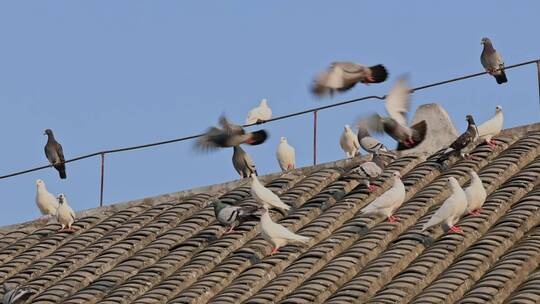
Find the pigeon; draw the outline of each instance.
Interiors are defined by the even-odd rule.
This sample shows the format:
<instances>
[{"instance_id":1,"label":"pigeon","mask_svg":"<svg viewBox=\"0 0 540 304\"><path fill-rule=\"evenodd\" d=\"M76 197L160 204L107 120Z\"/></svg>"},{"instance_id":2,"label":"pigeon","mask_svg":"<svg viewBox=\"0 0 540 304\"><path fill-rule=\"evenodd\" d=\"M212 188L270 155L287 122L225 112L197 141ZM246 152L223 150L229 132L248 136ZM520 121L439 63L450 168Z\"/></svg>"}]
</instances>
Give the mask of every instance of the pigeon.
<instances>
[{"instance_id":1,"label":"pigeon","mask_svg":"<svg viewBox=\"0 0 540 304\"><path fill-rule=\"evenodd\" d=\"M414 148L424 140L427 130L427 124L424 119L409 128L407 121L407 115L410 109L410 89L407 84L407 79L404 77L400 77L385 99L385 107L389 117L385 117L375 114L368 118L367 125L373 131L379 133L386 133L398 142L397 150L404 150Z\"/></svg>"},{"instance_id":2,"label":"pigeon","mask_svg":"<svg viewBox=\"0 0 540 304\"><path fill-rule=\"evenodd\" d=\"M56 212L59 205L58 201L54 195L47 191L46 186L43 180L39 179L36 182L37 190L36 197L35 201L42 215L41 219L46 219L56 215Z\"/></svg>"},{"instance_id":3,"label":"pigeon","mask_svg":"<svg viewBox=\"0 0 540 304\"><path fill-rule=\"evenodd\" d=\"M273 207L285 210L290 210L290 207L282 202L280 198L270 190L261 184L256 176L252 175L251 194L253 198L254 198L265 207L269 208Z\"/></svg>"},{"instance_id":4,"label":"pigeon","mask_svg":"<svg viewBox=\"0 0 540 304\"><path fill-rule=\"evenodd\" d=\"M237 171L241 178L246 178L251 176L252 174L257 175L256 167L250 156L239 146L234 146L233 149L234 150L232 158L232 162L235 169Z\"/></svg>"},{"instance_id":5,"label":"pigeon","mask_svg":"<svg viewBox=\"0 0 540 304\"><path fill-rule=\"evenodd\" d=\"M480 57L481 63L485 70L496 79L497 84L507 83L507 78L504 69L504 62L499 52L495 50L490 39L488 38L482 38L481 43L483 46L483 50Z\"/></svg>"},{"instance_id":6,"label":"pigeon","mask_svg":"<svg viewBox=\"0 0 540 304\"><path fill-rule=\"evenodd\" d=\"M283 226L277 223L273 222L271 218L267 208L265 207L260 220L261 234L264 239L271 243L274 247L271 254L279 253L279 248L285 245L290 242L302 243L304 244L309 242L311 238L299 235L292 232Z\"/></svg>"},{"instance_id":7,"label":"pigeon","mask_svg":"<svg viewBox=\"0 0 540 304\"><path fill-rule=\"evenodd\" d=\"M4 294L2 302L4 304L17 304L26 302L32 295L36 293L36 291L28 287L19 286L15 286L13 284L4 283L2 286L4 290Z\"/></svg>"},{"instance_id":8,"label":"pigeon","mask_svg":"<svg viewBox=\"0 0 540 304\"><path fill-rule=\"evenodd\" d=\"M383 215L388 218L389 222L394 223L399 219L392 214L397 208L401 206L405 199L406 194L405 191L405 187L400 177L401 177L400 173L396 171L393 174L394 181L393 186L361 210L361 213L368 215Z\"/></svg>"},{"instance_id":9,"label":"pigeon","mask_svg":"<svg viewBox=\"0 0 540 304\"><path fill-rule=\"evenodd\" d=\"M481 124L477 127L478 131L478 135L480 139L484 141L492 148L496 147L496 142L491 137L498 135L501 131L503 127L503 121L504 119L502 110L502 106L498 105L495 110L495 114L492 118Z\"/></svg>"},{"instance_id":10,"label":"pigeon","mask_svg":"<svg viewBox=\"0 0 540 304\"><path fill-rule=\"evenodd\" d=\"M388 73L385 67L380 64L371 67L351 62L333 62L328 69L317 76L312 87L312 93L320 97L326 95L333 95L336 91L340 92L349 90L359 82L367 84L372 83L379 83L384 81L388 78Z\"/></svg>"},{"instance_id":11,"label":"pigeon","mask_svg":"<svg viewBox=\"0 0 540 304\"><path fill-rule=\"evenodd\" d=\"M357 137L360 147L369 153L373 154L383 152L390 152L390 150L383 144L375 138L370 135L367 126L367 120L363 119L357 123L358 132Z\"/></svg>"},{"instance_id":12,"label":"pigeon","mask_svg":"<svg viewBox=\"0 0 540 304\"><path fill-rule=\"evenodd\" d=\"M202 136L196 141L195 147L202 150L214 150L220 148L225 148L237 146L241 144L257 145L262 144L268 137L267 131L263 130L247 133L245 131L241 126L234 124L228 121L225 116L221 116L219 120L220 128L216 127L212 127Z\"/></svg>"},{"instance_id":13,"label":"pigeon","mask_svg":"<svg viewBox=\"0 0 540 304\"><path fill-rule=\"evenodd\" d=\"M465 213L467 206L467 196L457 181L454 177L449 177L447 180L448 185L451 189L452 193L443 203L441 207L436 211L426 224L425 223L421 231L424 231L431 227L442 223L449 227L451 232L459 233L462 232L461 228L455 225L460 218Z\"/></svg>"},{"instance_id":14,"label":"pigeon","mask_svg":"<svg viewBox=\"0 0 540 304\"><path fill-rule=\"evenodd\" d=\"M478 137L478 130L474 121L472 115L467 115L466 118L468 125L467 130L462 134L452 143L448 149L447 149L438 157L437 162L440 163L449 158L450 155L454 153L459 153L463 157L465 156L463 150L475 142Z\"/></svg>"},{"instance_id":15,"label":"pigeon","mask_svg":"<svg viewBox=\"0 0 540 304\"><path fill-rule=\"evenodd\" d=\"M380 155L376 154L372 154L372 161L367 161L359 165L354 171L359 174L362 180L362 184L363 184L368 188L369 192L375 191L376 186L369 183L381 175L384 169L385 165Z\"/></svg>"},{"instance_id":16,"label":"pigeon","mask_svg":"<svg viewBox=\"0 0 540 304\"><path fill-rule=\"evenodd\" d=\"M352 158L358 154L359 154L359 151L360 145L357 137L351 129L349 125L345 125L344 130L340 138L340 145L346 154L347 158Z\"/></svg>"},{"instance_id":17,"label":"pigeon","mask_svg":"<svg viewBox=\"0 0 540 304\"><path fill-rule=\"evenodd\" d=\"M225 226L229 226L229 229L225 233L233 232L235 227L238 226L244 222L251 220L259 220L255 213L259 208L255 207L242 206L244 207L230 205L225 203L218 199L215 199L213 203L215 215L219 223Z\"/></svg>"},{"instance_id":18,"label":"pigeon","mask_svg":"<svg viewBox=\"0 0 540 304\"><path fill-rule=\"evenodd\" d=\"M57 210L57 219L60 224L61 224L61 228L60 231L68 231L73 232L72 224L74 223L76 217L74 212L72 208L68 205L68 202L64 194L60 194L58 197L59 206Z\"/></svg>"},{"instance_id":19,"label":"pigeon","mask_svg":"<svg viewBox=\"0 0 540 304\"><path fill-rule=\"evenodd\" d=\"M276 155L279 165L282 170L282 172L286 172L287 171L295 168L295 150L292 146L288 144L286 137L281 137L280 142L277 149Z\"/></svg>"},{"instance_id":20,"label":"pigeon","mask_svg":"<svg viewBox=\"0 0 540 304\"><path fill-rule=\"evenodd\" d=\"M250 125L251 124L264 122L270 119L272 115L272 110L268 107L266 99L262 99L259 106L253 109L249 112L246 120L246 124Z\"/></svg>"},{"instance_id":21,"label":"pigeon","mask_svg":"<svg viewBox=\"0 0 540 304\"><path fill-rule=\"evenodd\" d=\"M65 161L63 151L61 144L56 141L54 137L53 133L51 129L46 129L44 135L48 135L48 140L44 148L46 157L50 163L59 173L60 179L66 179L65 165Z\"/></svg>"},{"instance_id":22,"label":"pigeon","mask_svg":"<svg viewBox=\"0 0 540 304\"><path fill-rule=\"evenodd\" d=\"M486 191L480 178L476 172L472 168L469 172L471 178L471 182L469 187L464 190L467 198L467 207L466 211L470 214L476 216L480 214L482 205L483 205L486 199L487 195Z\"/></svg>"}]
</instances>

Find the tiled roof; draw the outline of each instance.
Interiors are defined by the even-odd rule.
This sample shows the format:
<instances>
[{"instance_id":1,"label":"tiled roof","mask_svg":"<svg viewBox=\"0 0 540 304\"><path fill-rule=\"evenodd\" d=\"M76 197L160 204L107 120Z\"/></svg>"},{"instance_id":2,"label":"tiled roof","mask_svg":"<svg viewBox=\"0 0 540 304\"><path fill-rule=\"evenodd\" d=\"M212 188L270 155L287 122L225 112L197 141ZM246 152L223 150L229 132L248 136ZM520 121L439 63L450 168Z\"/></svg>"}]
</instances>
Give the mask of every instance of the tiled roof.
<instances>
[{"instance_id":1,"label":"tiled roof","mask_svg":"<svg viewBox=\"0 0 540 304\"><path fill-rule=\"evenodd\" d=\"M278 254L270 255L271 245L260 237L256 221L246 222L229 235L215 220L211 199L218 197L231 204L256 205L250 195L248 180L175 195L168 195L118 207L111 207L81 214L75 225L76 233L58 232L59 225L55 223L27 225L5 230L0 242L0 281L29 286L38 292L27 303L278 303L538 303L540 299L540 158L540 123L517 130L508 131L496 138L498 145L493 151L486 145L476 146L471 160L450 159L449 168L442 172L430 156L404 156L393 161L375 184L382 187L370 194L350 172L362 158L295 170L288 174L266 176L267 186L294 208L287 214L271 211L274 220L312 239L307 246L285 246ZM468 167L478 172L488 192L488 197L480 216L466 216L458 223L464 230L464 234L447 234L440 228L428 230L434 242L420 242L420 228L449 194L444 178L452 175L464 186L468 181ZM406 201L397 211L398 223L389 223L385 218L360 215L359 210L390 186L390 175L395 169L401 172L407 193Z\"/></svg>"}]
</instances>

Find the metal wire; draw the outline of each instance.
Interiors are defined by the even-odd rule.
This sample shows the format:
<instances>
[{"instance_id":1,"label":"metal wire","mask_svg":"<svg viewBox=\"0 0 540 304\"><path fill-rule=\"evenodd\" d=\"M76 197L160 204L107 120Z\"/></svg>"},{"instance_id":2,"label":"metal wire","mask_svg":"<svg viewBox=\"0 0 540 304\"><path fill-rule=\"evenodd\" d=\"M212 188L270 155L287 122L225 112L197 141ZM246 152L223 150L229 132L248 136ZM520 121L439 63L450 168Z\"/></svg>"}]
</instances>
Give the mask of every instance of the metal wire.
<instances>
[{"instance_id":1,"label":"metal wire","mask_svg":"<svg viewBox=\"0 0 540 304\"><path fill-rule=\"evenodd\" d=\"M92 153L67 160L64 163L68 163L84 159L102 155L122 152L141 149L156 146L174 143L199 138L205 134L198 134L179 138L163 141L140 145L122 148L108 150ZM381 96L372 95L354 99L305 110L272 118L263 122L255 123L242 126L244 127L248 127L261 124L265 124L271 122L285 119L306 114L353 103L373 99L384 100L387 95ZM488 74L485 72L480 72L459 77L418 87L411 89L411 92L414 92L437 86L459 81ZM53 167L51 164L16 172L0 176L0 179L3 179ZM540 68L540 59L536 59L508 66L504 68L505 70L536 63Z\"/></svg>"}]
</instances>

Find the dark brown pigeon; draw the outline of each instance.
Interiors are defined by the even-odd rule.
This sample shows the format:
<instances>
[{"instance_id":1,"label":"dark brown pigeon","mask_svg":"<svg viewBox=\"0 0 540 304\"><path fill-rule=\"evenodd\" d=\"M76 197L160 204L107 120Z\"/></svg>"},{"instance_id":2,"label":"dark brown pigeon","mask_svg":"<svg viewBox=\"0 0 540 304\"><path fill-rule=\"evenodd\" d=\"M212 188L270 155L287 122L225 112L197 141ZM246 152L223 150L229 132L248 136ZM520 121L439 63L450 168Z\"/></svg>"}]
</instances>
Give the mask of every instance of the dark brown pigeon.
<instances>
[{"instance_id":1,"label":"dark brown pigeon","mask_svg":"<svg viewBox=\"0 0 540 304\"><path fill-rule=\"evenodd\" d=\"M66 179L65 165L65 161L63 151L61 144L56 141L54 137L53 133L51 129L46 129L44 135L48 135L48 140L44 148L46 156L50 163L59 173L61 179Z\"/></svg>"},{"instance_id":2,"label":"dark brown pigeon","mask_svg":"<svg viewBox=\"0 0 540 304\"><path fill-rule=\"evenodd\" d=\"M253 161L249 155L239 146L235 146L232 158L233 165L236 171L237 171L241 178L246 178L251 176L252 174L257 175L256 167Z\"/></svg>"},{"instance_id":3,"label":"dark brown pigeon","mask_svg":"<svg viewBox=\"0 0 540 304\"><path fill-rule=\"evenodd\" d=\"M436 161L440 163L449 158L451 154L458 153L464 158L463 148L464 149L470 145L475 142L478 137L478 130L473 118L472 115L467 115L466 118L468 125L467 130L462 134L450 145L448 149L446 149Z\"/></svg>"}]
</instances>

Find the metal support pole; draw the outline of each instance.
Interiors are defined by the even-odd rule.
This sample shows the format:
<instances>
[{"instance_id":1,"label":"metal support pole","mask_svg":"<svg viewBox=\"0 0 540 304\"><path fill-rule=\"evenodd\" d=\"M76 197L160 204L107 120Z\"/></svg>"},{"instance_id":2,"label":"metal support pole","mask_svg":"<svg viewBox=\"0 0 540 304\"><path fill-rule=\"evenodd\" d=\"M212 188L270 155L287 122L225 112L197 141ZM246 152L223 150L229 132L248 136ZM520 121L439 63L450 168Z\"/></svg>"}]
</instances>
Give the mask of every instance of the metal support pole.
<instances>
[{"instance_id":1,"label":"metal support pole","mask_svg":"<svg viewBox=\"0 0 540 304\"><path fill-rule=\"evenodd\" d=\"M540 61L538 61L536 62L537 66L537 70L538 76L537 74L538 81L539 97L539 105L540 103Z\"/></svg>"},{"instance_id":2,"label":"metal support pole","mask_svg":"<svg viewBox=\"0 0 540 304\"><path fill-rule=\"evenodd\" d=\"M314 114L313 127L313 165L316 165L317 163L317 111L314 111L313 114Z\"/></svg>"},{"instance_id":3,"label":"metal support pole","mask_svg":"<svg viewBox=\"0 0 540 304\"><path fill-rule=\"evenodd\" d=\"M104 206L103 205L103 201L104 183L104 167L105 153L101 153L101 175L100 192L100 207Z\"/></svg>"}]
</instances>

